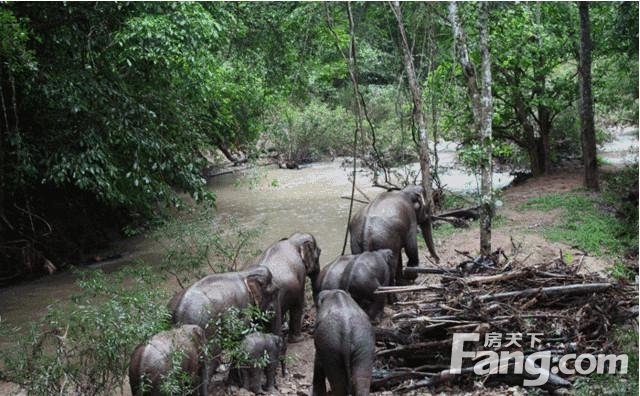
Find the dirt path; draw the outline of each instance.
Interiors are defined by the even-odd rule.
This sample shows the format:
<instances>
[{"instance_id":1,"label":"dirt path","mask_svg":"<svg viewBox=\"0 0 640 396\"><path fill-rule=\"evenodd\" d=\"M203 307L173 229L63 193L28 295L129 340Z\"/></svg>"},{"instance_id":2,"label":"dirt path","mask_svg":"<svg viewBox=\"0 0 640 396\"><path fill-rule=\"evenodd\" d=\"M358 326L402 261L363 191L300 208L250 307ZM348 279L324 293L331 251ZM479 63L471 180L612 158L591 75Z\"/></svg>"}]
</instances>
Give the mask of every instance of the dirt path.
<instances>
[{"instance_id":1,"label":"dirt path","mask_svg":"<svg viewBox=\"0 0 640 396\"><path fill-rule=\"evenodd\" d=\"M503 206L497 209L496 213L499 217L499 221L494 224L492 231L492 249L503 248L508 255L514 254L512 240L519 248L521 259L530 254L528 262L532 264L556 257L560 254L560 249L565 254L569 252L576 262L582 259L582 270L601 272L613 264L608 258L588 256L582 251L564 243L547 241L541 234L544 229L560 221L559 216L561 210L542 211L530 209L522 210L520 206L533 198L554 193L565 193L581 187L582 174L580 169L563 170L563 172L528 180L524 184L508 188L502 196ZM458 231L453 235L436 239L436 246L443 266L453 266L461 261L461 256L454 250L470 252L474 257L479 250L479 228L477 223L467 229Z\"/></svg>"}]
</instances>

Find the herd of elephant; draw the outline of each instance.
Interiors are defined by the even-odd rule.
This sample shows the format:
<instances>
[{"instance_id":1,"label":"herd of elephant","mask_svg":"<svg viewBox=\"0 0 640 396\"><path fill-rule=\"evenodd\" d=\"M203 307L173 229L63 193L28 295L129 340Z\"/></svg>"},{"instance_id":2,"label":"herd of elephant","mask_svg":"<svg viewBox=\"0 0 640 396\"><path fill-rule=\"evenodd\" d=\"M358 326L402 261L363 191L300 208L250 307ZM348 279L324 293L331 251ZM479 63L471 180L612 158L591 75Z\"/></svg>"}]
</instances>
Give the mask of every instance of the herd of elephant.
<instances>
[{"instance_id":1,"label":"herd of elephant","mask_svg":"<svg viewBox=\"0 0 640 396\"><path fill-rule=\"evenodd\" d=\"M208 395L209 380L219 365L220 349L204 354L203 350L214 334L213 321L230 308L242 309L251 305L275 312L269 325L270 333L252 333L245 338L241 346L250 360L269 356L265 367L241 367L230 370L229 379L255 393L271 390L275 384L276 370L280 361L283 373L287 343L302 341L302 323L305 301L305 277L310 278L316 312L314 333L315 355L311 395L325 395L327 379L333 395L368 395L375 356L375 335L371 322L380 318L384 313L385 297L374 293L379 286L394 285L402 279L402 249L408 257L408 266L418 266L417 228L421 227L426 241L431 240L422 187L411 186L401 190L383 192L353 217L349 225L352 254L341 256L321 269L319 262L321 250L311 234L298 232L273 244L241 271L208 275L175 295L169 303L174 329L157 334L136 348L131 357L129 375L132 394L162 395L162 384L175 363L172 357L180 350L182 370L194 378L194 393ZM282 336L284 314L288 314L287 341Z\"/></svg>"}]
</instances>

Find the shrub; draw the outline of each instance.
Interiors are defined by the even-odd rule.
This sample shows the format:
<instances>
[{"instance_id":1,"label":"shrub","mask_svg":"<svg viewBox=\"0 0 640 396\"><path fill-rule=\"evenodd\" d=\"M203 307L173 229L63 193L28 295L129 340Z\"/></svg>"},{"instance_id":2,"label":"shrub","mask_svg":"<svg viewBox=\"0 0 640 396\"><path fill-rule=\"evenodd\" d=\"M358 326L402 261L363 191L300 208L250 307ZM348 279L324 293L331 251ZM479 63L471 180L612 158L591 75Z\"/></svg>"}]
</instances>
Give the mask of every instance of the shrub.
<instances>
[{"instance_id":1,"label":"shrub","mask_svg":"<svg viewBox=\"0 0 640 396\"><path fill-rule=\"evenodd\" d=\"M266 131L267 139L274 149L287 160L299 162L314 161L328 156L332 157L350 154L351 150L354 124L351 115L341 107L331 108L318 100L314 100L309 103L300 107L289 104L280 104L271 109L266 121Z\"/></svg>"},{"instance_id":2,"label":"shrub","mask_svg":"<svg viewBox=\"0 0 640 396\"><path fill-rule=\"evenodd\" d=\"M142 265L134 265L109 276L98 270L79 272L77 284L81 291L74 295L67 306L53 306L44 317L30 325L24 336L20 337L16 345L3 354L4 371L3 377L24 387L29 394L38 395L65 394L80 394L85 395L112 394L117 389L121 390L132 350L137 345L152 335L169 327L169 313L166 307L167 292L157 286L161 279L152 268ZM7 337L22 330L2 328Z\"/></svg>"},{"instance_id":3,"label":"shrub","mask_svg":"<svg viewBox=\"0 0 640 396\"><path fill-rule=\"evenodd\" d=\"M260 233L260 229L249 228L241 225L233 216L217 216L212 209L206 210L198 206L199 211L187 221L183 218L173 219L165 224L154 233L153 237L164 249L164 256L160 265L160 270L174 276L183 288L191 281L204 276L209 272L214 273L237 270L238 263L243 262L249 257L256 254L253 248L253 242Z\"/></svg>"}]
</instances>

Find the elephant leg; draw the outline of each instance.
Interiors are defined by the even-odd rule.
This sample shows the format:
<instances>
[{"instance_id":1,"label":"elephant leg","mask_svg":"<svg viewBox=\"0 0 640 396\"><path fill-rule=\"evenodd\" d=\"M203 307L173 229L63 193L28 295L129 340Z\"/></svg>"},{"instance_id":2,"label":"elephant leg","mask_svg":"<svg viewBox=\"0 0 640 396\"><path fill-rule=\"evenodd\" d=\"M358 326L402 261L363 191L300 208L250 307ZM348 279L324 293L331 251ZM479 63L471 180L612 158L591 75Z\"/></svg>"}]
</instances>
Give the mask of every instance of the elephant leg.
<instances>
[{"instance_id":1,"label":"elephant leg","mask_svg":"<svg viewBox=\"0 0 640 396\"><path fill-rule=\"evenodd\" d=\"M255 368L246 368L243 376L245 379L243 386L246 389L256 394L260 393L262 390L262 368Z\"/></svg>"},{"instance_id":2,"label":"elephant leg","mask_svg":"<svg viewBox=\"0 0 640 396\"><path fill-rule=\"evenodd\" d=\"M385 295L375 295L374 298L367 311L366 311L369 316L370 320L374 321L378 321L383 316L386 299Z\"/></svg>"},{"instance_id":3,"label":"elephant leg","mask_svg":"<svg viewBox=\"0 0 640 396\"><path fill-rule=\"evenodd\" d=\"M289 312L289 336L288 338L290 343L296 343L302 341L303 337L301 333L302 325L303 310L304 300L304 290L303 290L297 301L291 308Z\"/></svg>"},{"instance_id":4,"label":"elephant leg","mask_svg":"<svg viewBox=\"0 0 640 396\"><path fill-rule=\"evenodd\" d=\"M404 250L408 258L407 267L417 267L419 264L419 253L417 243L417 231L413 230L407 237ZM398 273L400 274L401 279L412 281L417 278L417 274L403 274L402 267L400 264Z\"/></svg>"},{"instance_id":5,"label":"elephant leg","mask_svg":"<svg viewBox=\"0 0 640 396\"><path fill-rule=\"evenodd\" d=\"M275 385L275 380L277 367L278 363L277 361L274 361L269 363L266 367L264 371L265 372L266 380L265 391L271 391Z\"/></svg>"},{"instance_id":6,"label":"elephant leg","mask_svg":"<svg viewBox=\"0 0 640 396\"><path fill-rule=\"evenodd\" d=\"M398 271L397 269L402 267L402 253L399 248L398 251L394 253L393 257L390 261L390 274L389 285L393 286L397 285L399 281L401 281L402 277L397 275ZM392 293L388 295L387 303L392 304L397 301L397 296ZM402 272L400 269L400 274Z\"/></svg>"},{"instance_id":7,"label":"elephant leg","mask_svg":"<svg viewBox=\"0 0 640 396\"><path fill-rule=\"evenodd\" d=\"M318 354L316 351L314 362L314 368L312 386L311 396L326 396L326 378L324 370L318 356Z\"/></svg>"},{"instance_id":8,"label":"elephant leg","mask_svg":"<svg viewBox=\"0 0 640 396\"><path fill-rule=\"evenodd\" d=\"M367 396L370 394L370 390L371 378L372 374L371 365L365 365L363 364L352 367L351 394L358 396Z\"/></svg>"}]
</instances>

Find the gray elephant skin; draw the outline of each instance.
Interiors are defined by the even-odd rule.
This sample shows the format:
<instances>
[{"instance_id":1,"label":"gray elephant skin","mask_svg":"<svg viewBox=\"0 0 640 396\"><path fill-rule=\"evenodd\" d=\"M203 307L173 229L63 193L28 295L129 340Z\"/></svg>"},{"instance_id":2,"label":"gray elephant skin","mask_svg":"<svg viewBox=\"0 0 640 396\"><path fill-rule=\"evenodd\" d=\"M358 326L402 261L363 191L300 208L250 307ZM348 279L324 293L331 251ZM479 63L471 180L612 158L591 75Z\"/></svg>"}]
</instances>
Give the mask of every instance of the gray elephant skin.
<instances>
[{"instance_id":1,"label":"gray elephant skin","mask_svg":"<svg viewBox=\"0 0 640 396\"><path fill-rule=\"evenodd\" d=\"M340 289L347 291L356 302L367 314L371 320L377 320L383 315L386 298L384 295L375 295L374 293L380 286L387 286L390 284L392 271L393 253L390 249L384 249L371 252L365 252L359 255L346 266L340 281Z\"/></svg>"},{"instance_id":2,"label":"gray elephant skin","mask_svg":"<svg viewBox=\"0 0 640 396\"><path fill-rule=\"evenodd\" d=\"M283 337L276 335L256 332L250 334L245 337L241 344L241 349L246 353L247 361L245 364L259 361L264 358L265 352L269 359L265 367L253 367L249 366L237 367L232 368L229 376L230 382L235 383L248 390L257 394L262 391L263 375L266 380L264 391L271 391L276 384L276 372L279 361L281 364L282 374L284 377L285 371L285 365L284 358L286 355L287 344Z\"/></svg>"},{"instance_id":3,"label":"gray elephant skin","mask_svg":"<svg viewBox=\"0 0 640 396\"><path fill-rule=\"evenodd\" d=\"M241 310L251 305L259 307L262 311L271 310L275 311L269 330L278 334L281 327L278 297L278 288L274 285L272 275L267 267L257 267L243 271L209 275L201 279L172 298L169 305L173 323L178 324L194 324L203 328L208 340L214 333L211 323L230 308L234 307ZM219 355L220 349L215 345L211 345L212 353L215 356ZM214 371L220 363L218 359L211 364Z\"/></svg>"},{"instance_id":4,"label":"gray elephant skin","mask_svg":"<svg viewBox=\"0 0 640 396\"><path fill-rule=\"evenodd\" d=\"M394 255L389 248L370 252L366 252L359 254L342 256L323 268L315 280L313 290L316 303L318 294L323 290L340 289L347 291L358 304L367 314L371 320L378 319L383 312L385 301L385 296L373 294L381 286L386 286L390 285Z\"/></svg>"},{"instance_id":5,"label":"gray elephant skin","mask_svg":"<svg viewBox=\"0 0 640 396\"><path fill-rule=\"evenodd\" d=\"M314 342L316 351L314 365L312 396L319 396L326 395L326 383L324 379L328 379L333 396L355 395L360 396L369 395L373 365L375 357L375 338L374 331L367 315L344 290L326 290L319 293Z\"/></svg>"},{"instance_id":6,"label":"gray elephant skin","mask_svg":"<svg viewBox=\"0 0 640 396\"><path fill-rule=\"evenodd\" d=\"M321 251L314 237L307 233L295 233L290 236L275 243L265 250L263 254L254 260L250 267L260 266L268 268L273 276L273 282L279 290L280 311L282 315L289 312L289 342L297 342L302 340L301 330L304 307L304 296L306 277L314 278L320 270L319 259Z\"/></svg>"},{"instance_id":7,"label":"gray elephant skin","mask_svg":"<svg viewBox=\"0 0 640 396\"><path fill-rule=\"evenodd\" d=\"M351 248L353 254L382 249L391 249L394 253L393 272L391 282L392 286L402 279L402 250L404 250L408 258L408 267L414 267L419 265L419 258L417 242L417 227L420 227L430 253L435 259L439 260L434 248L431 230L431 220L427 213L422 188L418 186L409 186L402 190L383 192L355 215L349 225Z\"/></svg>"},{"instance_id":8,"label":"gray elephant skin","mask_svg":"<svg viewBox=\"0 0 640 396\"><path fill-rule=\"evenodd\" d=\"M194 394L206 396L208 387L209 369L208 358L203 355L203 350L206 343L206 339L204 331L201 327L193 325L184 325L176 328L158 333L147 342L139 345L134 351L131 358L129 368L129 378L132 395L136 396L143 395L162 395L161 388L164 379L172 370L173 363L177 354L181 355L180 369L193 378Z\"/></svg>"}]
</instances>

